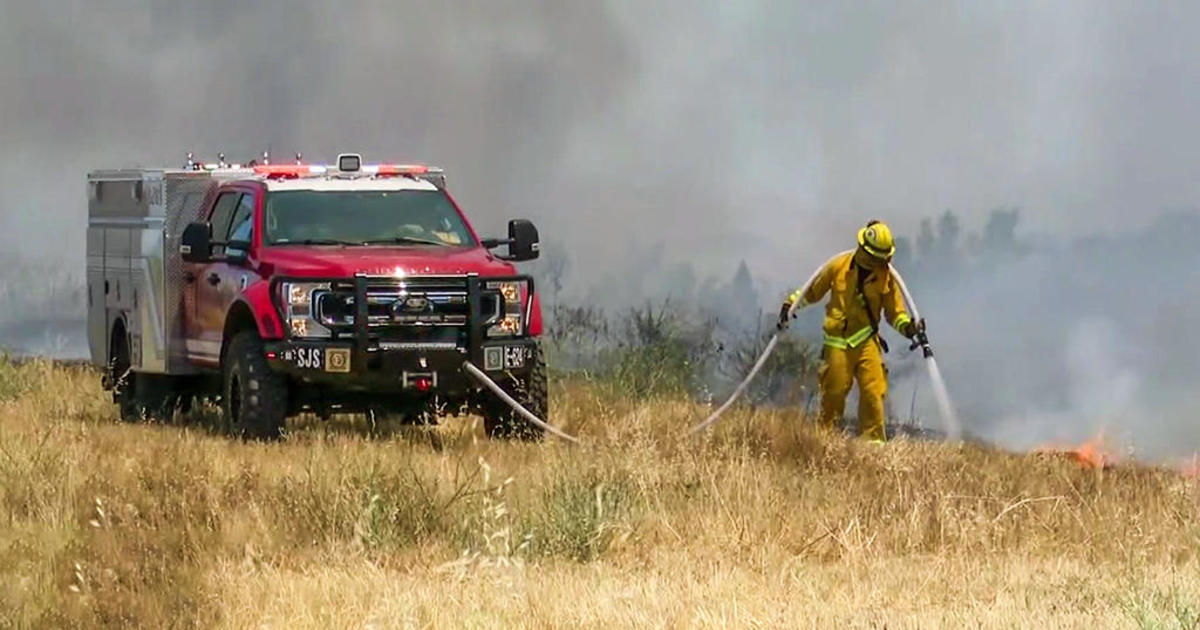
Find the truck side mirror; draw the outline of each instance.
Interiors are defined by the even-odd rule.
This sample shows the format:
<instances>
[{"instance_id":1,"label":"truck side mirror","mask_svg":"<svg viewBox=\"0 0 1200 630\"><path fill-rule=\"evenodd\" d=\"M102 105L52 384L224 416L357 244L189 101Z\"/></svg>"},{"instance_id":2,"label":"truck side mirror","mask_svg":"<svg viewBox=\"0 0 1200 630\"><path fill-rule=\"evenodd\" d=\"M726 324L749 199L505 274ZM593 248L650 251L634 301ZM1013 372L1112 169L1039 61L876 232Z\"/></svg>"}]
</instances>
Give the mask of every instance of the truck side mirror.
<instances>
[{"instance_id":1,"label":"truck side mirror","mask_svg":"<svg viewBox=\"0 0 1200 630\"><path fill-rule=\"evenodd\" d=\"M179 250L183 260L192 263L201 263L210 262L212 258L211 224L203 222L189 223L181 236Z\"/></svg>"},{"instance_id":2,"label":"truck side mirror","mask_svg":"<svg viewBox=\"0 0 1200 630\"><path fill-rule=\"evenodd\" d=\"M540 253L540 242L538 230L531 221L520 219L514 219L509 222L508 227L509 236L508 240L509 250L508 260L519 262L537 259Z\"/></svg>"}]
</instances>

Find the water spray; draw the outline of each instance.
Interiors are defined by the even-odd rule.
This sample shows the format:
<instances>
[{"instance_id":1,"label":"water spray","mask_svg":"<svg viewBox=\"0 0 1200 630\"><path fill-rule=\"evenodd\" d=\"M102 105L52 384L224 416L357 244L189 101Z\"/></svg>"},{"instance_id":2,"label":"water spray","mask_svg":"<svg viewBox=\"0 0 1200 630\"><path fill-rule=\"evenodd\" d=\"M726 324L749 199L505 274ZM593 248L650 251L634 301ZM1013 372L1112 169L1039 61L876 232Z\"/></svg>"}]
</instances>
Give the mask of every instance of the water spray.
<instances>
[{"instance_id":1,"label":"water spray","mask_svg":"<svg viewBox=\"0 0 1200 630\"><path fill-rule=\"evenodd\" d=\"M916 340L913 349L918 346L922 348L923 353L929 374L935 399L947 433L947 438L953 442L961 439L961 426L954 411L946 386L930 344L922 331L920 339ZM913 320L918 322L922 321L916 304L899 272L889 264L889 270L897 283L912 315Z\"/></svg>"},{"instance_id":2,"label":"water spray","mask_svg":"<svg viewBox=\"0 0 1200 630\"><path fill-rule=\"evenodd\" d=\"M947 432L948 439L955 441L961 438L961 427L953 410L945 383L928 340L922 330L911 349L921 348L929 373L935 398ZM777 344L781 331L777 331L771 338L745 379L736 387L728 399L702 422L694 426L688 433L693 434L701 432L719 420L722 415L745 391L769 358ZM922 321L917 307L902 278L897 270L889 264L889 270L898 285L911 313L913 320L917 322ZM800 293L805 293L820 273L822 265L803 286ZM795 317L801 301L797 300L791 304L788 313L789 320ZM850 251L838 255L844 255Z\"/></svg>"}]
</instances>

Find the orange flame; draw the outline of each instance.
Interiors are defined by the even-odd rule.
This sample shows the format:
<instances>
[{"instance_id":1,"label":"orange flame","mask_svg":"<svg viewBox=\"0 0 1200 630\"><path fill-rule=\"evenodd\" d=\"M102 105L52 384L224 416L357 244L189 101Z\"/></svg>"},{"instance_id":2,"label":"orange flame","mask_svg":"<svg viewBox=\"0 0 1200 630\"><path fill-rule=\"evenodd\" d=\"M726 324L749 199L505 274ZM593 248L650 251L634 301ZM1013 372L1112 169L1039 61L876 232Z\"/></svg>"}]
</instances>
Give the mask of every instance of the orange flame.
<instances>
[{"instance_id":1,"label":"orange flame","mask_svg":"<svg viewBox=\"0 0 1200 630\"><path fill-rule=\"evenodd\" d=\"M1085 468L1098 469L1102 469L1108 467L1111 463L1111 457L1104 452L1100 444L1096 441L1088 441L1071 450L1063 452L1067 458L1078 463Z\"/></svg>"},{"instance_id":2,"label":"orange flame","mask_svg":"<svg viewBox=\"0 0 1200 630\"><path fill-rule=\"evenodd\" d=\"M1060 455L1088 469L1097 469L1102 470L1112 467L1117 459L1107 451L1104 444L1104 434L1102 430L1097 436L1073 448L1051 447L1044 447L1037 449L1037 452Z\"/></svg>"},{"instance_id":3,"label":"orange flame","mask_svg":"<svg viewBox=\"0 0 1200 630\"><path fill-rule=\"evenodd\" d=\"M1085 469L1104 470L1114 468L1118 463L1119 458L1107 448L1103 429L1097 436L1075 447L1067 447L1046 445L1036 448L1033 452L1049 456L1062 457L1077 464ZM1200 451L1188 458L1177 460L1175 464L1165 466L1163 470L1173 471L1186 479L1200 481Z\"/></svg>"}]
</instances>

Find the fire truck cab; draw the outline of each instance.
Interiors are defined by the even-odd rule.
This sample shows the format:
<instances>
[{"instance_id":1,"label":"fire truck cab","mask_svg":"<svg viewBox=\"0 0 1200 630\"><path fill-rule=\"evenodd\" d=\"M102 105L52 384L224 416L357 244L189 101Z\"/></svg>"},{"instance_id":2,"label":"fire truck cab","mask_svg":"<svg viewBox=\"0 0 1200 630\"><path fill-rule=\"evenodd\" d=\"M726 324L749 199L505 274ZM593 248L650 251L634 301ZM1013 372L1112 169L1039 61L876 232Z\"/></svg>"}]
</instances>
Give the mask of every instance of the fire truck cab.
<instances>
[{"instance_id":1,"label":"fire truck cab","mask_svg":"<svg viewBox=\"0 0 1200 630\"><path fill-rule=\"evenodd\" d=\"M446 188L443 170L420 165L366 164L358 154L343 154L334 165L292 164L199 164L190 159L184 168L100 170L88 174L89 220L87 243L89 349L125 419L168 416L200 399L219 402L225 428L239 437L274 438L283 434L287 417L303 413L389 413L427 422L441 412L478 412L490 436L539 437L542 432L485 390L464 370L466 362L483 371L535 416L545 418L547 403L540 306L532 278L518 273L513 263L538 257L539 235L530 221L512 220L505 239L480 239Z\"/></svg>"}]
</instances>

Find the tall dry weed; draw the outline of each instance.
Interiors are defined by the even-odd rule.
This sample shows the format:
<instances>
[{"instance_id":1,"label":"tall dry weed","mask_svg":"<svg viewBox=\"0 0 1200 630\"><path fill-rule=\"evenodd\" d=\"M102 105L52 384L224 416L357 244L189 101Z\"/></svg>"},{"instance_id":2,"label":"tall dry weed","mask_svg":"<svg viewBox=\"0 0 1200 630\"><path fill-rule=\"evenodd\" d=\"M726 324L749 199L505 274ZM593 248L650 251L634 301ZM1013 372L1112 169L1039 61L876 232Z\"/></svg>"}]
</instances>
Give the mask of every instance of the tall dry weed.
<instances>
[{"instance_id":1,"label":"tall dry weed","mask_svg":"<svg viewBox=\"0 0 1200 630\"><path fill-rule=\"evenodd\" d=\"M678 396L635 399L583 380L558 380L552 386L557 421L585 437L583 446L490 442L470 419L419 433L366 433L360 424L298 422L281 444L232 441L190 424L120 424L95 372L43 363L0 363L0 374L20 385L0 406L0 627L317 627L338 620L386 628L394 618L435 626L579 625L584 626L803 625L1041 627L1070 626L1069 619L1186 627L1200 595L1200 486L1171 471L1132 466L1089 471L1061 458L1006 453L977 446L898 440L881 447L816 431L799 410L738 407L710 433L694 438L681 435L705 410Z\"/></svg>"}]
</instances>

